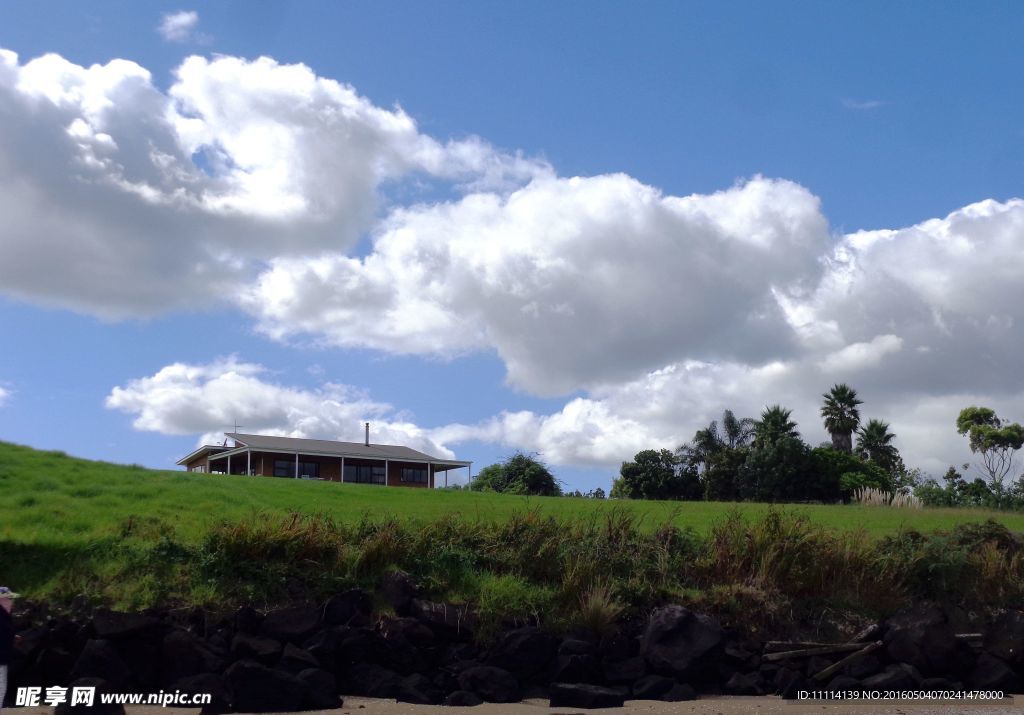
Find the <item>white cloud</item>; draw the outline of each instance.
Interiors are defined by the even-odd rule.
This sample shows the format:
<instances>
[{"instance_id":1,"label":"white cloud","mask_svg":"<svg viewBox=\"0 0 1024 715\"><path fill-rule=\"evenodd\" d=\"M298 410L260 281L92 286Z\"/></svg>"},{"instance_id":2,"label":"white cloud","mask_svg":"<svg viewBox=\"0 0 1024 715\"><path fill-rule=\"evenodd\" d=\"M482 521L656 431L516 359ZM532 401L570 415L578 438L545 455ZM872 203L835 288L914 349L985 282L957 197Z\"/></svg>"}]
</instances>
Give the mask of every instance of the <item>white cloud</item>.
<instances>
[{"instance_id":1,"label":"white cloud","mask_svg":"<svg viewBox=\"0 0 1024 715\"><path fill-rule=\"evenodd\" d=\"M849 381L865 395L868 415L890 420L912 462L953 455L950 415L962 400L1011 409L1024 387L1018 359L1023 350L1024 200L983 201L913 226L833 235L812 191L787 180L757 177L709 195L671 196L628 176L558 177L545 161L495 149L479 138L441 140L425 135L400 107L379 107L345 84L318 76L305 65L282 65L269 58L187 57L163 92L144 67L121 59L84 68L53 54L22 63L13 52L0 51L0 217L0 293L114 319L239 304L275 339L301 334L331 345L452 358L473 351L493 351L505 364L510 385L539 395L570 394L569 402L554 414L501 413L480 424L421 430L383 406L374 420L441 445L475 438L541 451L558 464L614 464L644 446L674 446L727 406L752 416L774 401L792 406L810 440L825 438L816 412L821 393L836 381ZM180 366L114 390L109 403L134 415L139 428L181 433L218 431L236 419L255 428L341 435L343 431L318 404L358 405L342 415L356 425L373 404L329 384L311 392L274 385L253 365ZM238 389L250 387L283 399L288 407L267 413L252 404L246 416L223 414L179 397L226 389L224 404L248 406ZM422 181L431 189L401 205L388 205L382 196ZM373 241L364 258L349 254L366 235Z\"/></svg>"},{"instance_id":2,"label":"white cloud","mask_svg":"<svg viewBox=\"0 0 1024 715\"><path fill-rule=\"evenodd\" d=\"M313 390L284 386L265 379L269 371L259 364L241 362L234 356L204 364L173 363L149 376L128 381L125 386L114 387L106 399L106 407L134 415L133 425L136 429L177 435L202 433L198 444L218 443L236 422L244 432L295 437L362 441L364 422L370 421L373 443L406 445L441 458L453 458L453 453L431 439L427 431L410 422L388 404L374 401L364 392L352 387L335 383L325 383Z\"/></svg>"},{"instance_id":3,"label":"white cloud","mask_svg":"<svg viewBox=\"0 0 1024 715\"><path fill-rule=\"evenodd\" d=\"M0 385L0 406L3 406L8 400L11 396L11 390L7 389Z\"/></svg>"},{"instance_id":4,"label":"white cloud","mask_svg":"<svg viewBox=\"0 0 1024 715\"><path fill-rule=\"evenodd\" d=\"M845 108L860 111L875 109L887 105L885 101L874 99L860 100L848 98L844 98L840 101Z\"/></svg>"},{"instance_id":5,"label":"white cloud","mask_svg":"<svg viewBox=\"0 0 1024 715\"><path fill-rule=\"evenodd\" d=\"M157 29L160 35L167 41L181 43L187 42L192 39L194 32L198 25L199 19L198 13L194 11L180 11L164 15Z\"/></svg>"},{"instance_id":6,"label":"white cloud","mask_svg":"<svg viewBox=\"0 0 1024 715\"><path fill-rule=\"evenodd\" d=\"M623 174L585 178L537 179L511 194L475 193L458 201L396 211L376 230L374 251L363 260L337 255L278 259L243 296L242 305L259 318L261 328L276 339L300 332L316 334L337 345L369 347L394 352L450 355L476 349L495 349L507 365L510 383L536 393L558 394L612 380L621 380L679 359L738 359L758 361L790 355L796 348L796 335L773 295L805 292L816 286L821 270L819 259L831 240L817 199L796 183L758 178L712 195L670 197Z\"/></svg>"}]
</instances>

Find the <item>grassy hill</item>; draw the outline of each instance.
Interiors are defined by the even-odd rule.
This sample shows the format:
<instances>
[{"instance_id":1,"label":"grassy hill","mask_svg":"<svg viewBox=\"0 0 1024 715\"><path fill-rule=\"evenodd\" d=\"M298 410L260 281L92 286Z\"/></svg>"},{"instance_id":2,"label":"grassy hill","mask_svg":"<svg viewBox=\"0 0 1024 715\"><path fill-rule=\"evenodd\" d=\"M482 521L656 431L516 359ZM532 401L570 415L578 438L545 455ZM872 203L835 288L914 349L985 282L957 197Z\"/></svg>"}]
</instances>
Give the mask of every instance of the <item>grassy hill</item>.
<instances>
[{"instance_id":1,"label":"grassy hill","mask_svg":"<svg viewBox=\"0 0 1024 715\"><path fill-rule=\"evenodd\" d=\"M531 498L441 490L420 490L255 477L191 474L84 460L0 442L0 582L38 597L65 602L79 592L115 605L268 603L374 583L387 569L400 568L413 574L432 597L472 602L499 619L511 614L571 613L589 598L638 607L663 598L711 599L746 612L809 599L845 608L884 610L908 599L939 596L996 604L1024 595L1024 556L1010 531L1024 533L1024 514L939 509L913 510L832 505L773 506L754 504L605 501L568 498Z\"/></svg>"},{"instance_id":2,"label":"grassy hill","mask_svg":"<svg viewBox=\"0 0 1024 715\"><path fill-rule=\"evenodd\" d=\"M182 471L159 471L74 458L58 452L47 452L0 442L0 541L74 543L120 533L131 519L135 527L153 533L171 528L180 539L196 540L218 521L236 521L257 513L285 515L291 512L323 513L338 521L356 521L366 516L407 518L428 521L449 514L488 521L503 520L518 512L532 509L557 518L586 519L623 508L640 519L640 527L652 531L666 522L704 534L731 509L755 518L769 511L770 505L708 502L659 502L512 496L461 491L408 489L314 481L187 473ZM820 524L841 529L863 529L873 536L889 535L904 529L927 531L951 527L959 523L991 518L1016 531L1024 531L1024 514L958 509L906 510L838 505L800 505L790 507Z\"/></svg>"}]
</instances>

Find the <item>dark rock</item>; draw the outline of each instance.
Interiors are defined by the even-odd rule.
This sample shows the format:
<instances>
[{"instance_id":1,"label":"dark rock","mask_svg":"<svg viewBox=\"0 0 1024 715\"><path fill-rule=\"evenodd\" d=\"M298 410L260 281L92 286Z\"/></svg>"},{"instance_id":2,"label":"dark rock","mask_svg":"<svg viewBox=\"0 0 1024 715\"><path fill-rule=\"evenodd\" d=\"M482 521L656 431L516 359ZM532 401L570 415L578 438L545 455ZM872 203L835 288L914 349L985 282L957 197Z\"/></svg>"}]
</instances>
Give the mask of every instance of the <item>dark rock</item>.
<instances>
[{"instance_id":1,"label":"dark rock","mask_svg":"<svg viewBox=\"0 0 1024 715\"><path fill-rule=\"evenodd\" d=\"M271 665L277 662L282 651L282 646L278 641L269 638L244 634L238 634L231 642L231 655L234 660L252 660L267 665Z\"/></svg>"},{"instance_id":2,"label":"dark rock","mask_svg":"<svg viewBox=\"0 0 1024 715\"><path fill-rule=\"evenodd\" d=\"M323 619L326 624L333 625L347 625L355 627L369 625L373 607L371 596L365 590L356 588L331 597L324 606Z\"/></svg>"},{"instance_id":3,"label":"dark rock","mask_svg":"<svg viewBox=\"0 0 1024 715\"><path fill-rule=\"evenodd\" d=\"M375 631L364 628L358 628L348 630L341 634L336 648L335 655L338 665L362 663L372 663L384 666L388 661L389 645L382 635Z\"/></svg>"},{"instance_id":4,"label":"dark rock","mask_svg":"<svg viewBox=\"0 0 1024 715\"><path fill-rule=\"evenodd\" d=\"M796 673L793 678L792 676L780 691L780 695L783 699L788 700L798 699L801 691L812 691L820 688L819 685L800 674Z\"/></svg>"},{"instance_id":5,"label":"dark rock","mask_svg":"<svg viewBox=\"0 0 1024 715\"><path fill-rule=\"evenodd\" d=\"M653 674L642 677L633 684L632 689L632 694L635 699L644 700L661 700L661 698L675 687L677 683L674 679L664 676Z\"/></svg>"},{"instance_id":6,"label":"dark rock","mask_svg":"<svg viewBox=\"0 0 1024 715\"><path fill-rule=\"evenodd\" d=\"M128 638L140 638L155 639L159 637L163 629L163 624L159 619L145 614L120 612L103 609L97 609L94 613L92 619L92 625L98 639L112 641Z\"/></svg>"},{"instance_id":7,"label":"dark rock","mask_svg":"<svg viewBox=\"0 0 1024 715\"><path fill-rule=\"evenodd\" d=\"M304 670L311 669L318 669L321 667L316 658L307 651L287 642L282 652L278 667L292 673L297 674Z\"/></svg>"},{"instance_id":8,"label":"dark rock","mask_svg":"<svg viewBox=\"0 0 1024 715\"><path fill-rule=\"evenodd\" d=\"M319 610L311 606L296 606L273 611L267 614L260 627L260 635L280 641L300 644L315 632L319 624L320 615Z\"/></svg>"},{"instance_id":9,"label":"dark rock","mask_svg":"<svg viewBox=\"0 0 1024 715\"><path fill-rule=\"evenodd\" d=\"M402 679L395 696L397 701L418 704L438 704L445 694L439 690L430 679L421 674L415 673Z\"/></svg>"},{"instance_id":10,"label":"dark rock","mask_svg":"<svg viewBox=\"0 0 1024 715\"><path fill-rule=\"evenodd\" d=\"M558 647L558 638L536 627L528 626L508 631L500 635L487 656L486 664L509 671L522 678L527 678L545 671L556 652Z\"/></svg>"},{"instance_id":11,"label":"dark rock","mask_svg":"<svg viewBox=\"0 0 1024 715\"><path fill-rule=\"evenodd\" d=\"M441 637L452 639L460 638L465 639L471 638L478 624L478 620L474 612L467 606L461 606L413 599L409 610L410 614L425 624Z\"/></svg>"},{"instance_id":12,"label":"dark rock","mask_svg":"<svg viewBox=\"0 0 1024 715\"><path fill-rule=\"evenodd\" d=\"M403 571L397 570L385 573L378 582L377 592L384 601L393 608L396 614L403 615L409 613L412 602L418 593L418 589L412 577Z\"/></svg>"},{"instance_id":13,"label":"dark rock","mask_svg":"<svg viewBox=\"0 0 1024 715\"><path fill-rule=\"evenodd\" d=\"M653 671L678 677L688 676L705 668L721 646L723 639L723 632L719 624L707 616L696 614L680 606L668 606L656 610L652 613L642 640L641 651Z\"/></svg>"},{"instance_id":14,"label":"dark rock","mask_svg":"<svg viewBox=\"0 0 1024 715\"><path fill-rule=\"evenodd\" d=\"M73 680L84 678L98 678L105 681L118 692L130 689L131 681L130 670L108 641L95 639L87 641L75 664L69 677Z\"/></svg>"},{"instance_id":15,"label":"dark rock","mask_svg":"<svg viewBox=\"0 0 1024 715\"><path fill-rule=\"evenodd\" d=\"M205 673L220 673L224 667L224 659L202 639L190 632L182 629L171 630L164 638L161 647L161 658L163 666L163 682L168 684L189 676Z\"/></svg>"},{"instance_id":16,"label":"dark rock","mask_svg":"<svg viewBox=\"0 0 1024 715\"><path fill-rule=\"evenodd\" d=\"M442 704L446 706L459 707L471 707L482 704L483 700L473 692L465 690L457 690L452 692L443 700Z\"/></svg>"},{"instance_id":17,"label":"dark rock","mask_svg":"<svg viewBox=\"0 0 1024 715\"><path fill-rule=\"evenodd\" d=\"M640 653L640 644L638 640L624 633L615 633L602 638L598 646L598 652L604 661L623 660L636 656Z\"/></svg>"},{"instance_id":18,"label":"dark rock","mask_svg":"<svg viewBox=\"0 0 1024 715\"><path fill-rule=\"evenodd\" d=\"M77 659L66 648L56 647L44 649L39 655L36 666L42 684L64 684L70 680L70 675Z\"/></svg>"},{"instance_id":19,"label":"dark rock","mask_svg":"<svg viewBox=\"0 0 1024 715\"><path fill-rule=\"evenodd\" d=\"M678 702L695 700L697 697L697 691L689 684L677 684L659 699L666 702Z\"/></svg>"},{"instance_id":20,"label":"dark rock","mask_svg":"<svg viewBox=\"0 0 1024 715\"><path fill-rule=\"evenodd\" d=\"M806 661L804 672L810 678L833 664L833 660L822 656L812 656Z\"/></svg>"},{"instance_id":21,"label":"dark rock","mask_svg":"<svg viewBox=\"0 0 1024 715\"><path fill-rule=\"evenodd\" d=\"M1016 610L1010 610L999 615L985 631L983 645L986 652L1011 665L1019 667L1024 665L1024 611Z\"/></svg>"},{"instance_id":22,"label":"dark rock","mask_svg":"<svg viewBox=\"0 0 1024 715\"><path fill-rule=\"evenodd\" d=\"M55 707L54 715L78 715L82 714L95 715L125 715L124 705L118 704L103 704L101 695L122 692L118 687L101 678L95 677L82 677L69 682L66 701ZM95 688L92 707L81 705L71 706L72 693L75 688Z\"/></svg>"},{"instance_id":23,"label":"dark rock","mask_svg":"<svg viewBox=\"0 0 1024 715\"><path fill-rule=\"evenodd\" d=\"M161 655L160 640L154 642L130 637L126 637L110 643L121 658L128 666L137 687L142 690L153 691L158 690L160 685Z\"/></svg>"},{"instance_id":24,"label":"dark rock","mask_svg":"<svg viewBox=\"0 0 1024 715\"><path fill-rule=\"evenodd\" d=\"M260 628L263 618L263 616L250 606L243 606L235 613L234 620L234 628L237 633L243 633L251 635L255 635L259 633Z\"/></svg>"},{"instance_id":25,"label":"dark rock","mask_svg":"<svg viewBox=\"0 0 1024 715\"><path fill-rule=\"evenodd\" d=\"M309 668L299 672L296 677L305 687L303 698L303 708L310 710L328 710L342 707L342 701L337 694L336 679L328 672L318 668Z\"/></svg>"},{"instance_id":26,"label":"dark rock","mask_svg":"<svg viewBox=\"0 0 1024 715\"><path fill-rule=\"evenodd\" d=\"M428 648L435 644L436 639L434 631L417 619L408 617L388 620L384 625L382 633L387 640L394 640L405 641L417 648Z\"/></svg>"},{"instance_id":27,"label":"dark rock","mask_svg":"<svg viewBox=\"0 0 1024 715\"><path fill-rule=\"evenodd\" d=\"M621 692L612 689L591 684L575 683L553 683L550 687L550 707L578 707L588 709L595 708L622 707L624 703L624 698Z\"/></svg>"},{"instance_id":28,"label":"dark rock","mask_svg":"<svg viewBox=\"0 0 1024 715\"><path fill-rule=\"evenodd\" d=\"M306 687L296 676L279 670L272 669L252 660L242 660L233 664L224 672L223 680L233 695L234 709L241 712L289 712L299 710L303 703Z\"/></svg>"},{"instance_id":29,"label":"dark rock","mask_svg":"<svg viewBox=\"0 0 1024 715\"><path fill-rule=\"evenodd\" d=\"M846 675L837 675L829 682L826 689L834 692L862 690L861 682L857 679Z\"/></svg>"},{"instance_id":30,"label":"dark rock","mask_svg":"<svg viewBox=\"0 0 1024 715\"><path fill-rule=\"evenodd\" d=\"M846 674L857 679L862 679L878 673L883 670L883 665L879 658L873 655L869 654L856 660L845 668Z\"/></svg>"},{"instance_id":31,"label":"dark rock","mask_svg":"<svg viewBox=\"0 0 1024 715\"><path fill-rule=\"evenodd\" d=\"M728 694L737 695L763 695L765 691L759 672L745 673L735 672L725 685L725 690Z\"/></svg>"},{"instance_id":32,"label":"dark rock","mask_svg":"<svg viewBox=\"0 0 1024 715\"><path fill-rule=\"evenodd\" d=\"M565 639L559 646L557 653L560 655L592 655L595 651L595 645L588 641L580 639Z\"/></svg>"},{"instance_id":33,"label":"dark rock","mask_svg":"<svg viewBox=\"0 0 1024 715\"><path fill-rule=\"evenodd\" d=\"M966 680L973 689L984 690L1001 690L1005 692L1016 693L1022 692L1022 678L1004 661L987 653L982 653L978 658L974 668Z\"/></svg>"},{"instance_id":34,"label":"dark rock","mask_svg":"<svg viewBox=\"0 0 1024 715\"><path fill-rule=\"evenodd\" d=\"M351 667L339 685L342 693L369 697L388 698L394 698L399 689L401 682L401 677L393 671L375 664L367 663L357 663Z\"/></svg>"},{"instance_id":35,"label":"dark rock","mask_svg":"<svg viewBox=\"0 0 1024 715\"><path fill-rule=\"evenodd\" d=\"M951 681L947 678L935 677L923 679L920 685L920 689L925 691L934 690L953 690Z\"/></svg>"},{"instance_id":36,"label":"dark rock","mask_svg":"<svg viewBox=\"0 0 1024 715\"><path fill-rule=\"evenodd\" d=\"M909 663L922 672L931 675L940 675L957 670L959 645L943 611L937 606L929 604L919 604L901 611L888 620L884 639L886 656L892 661Z\"/></svg>"},{"instance_id":37,"label":"dark rock","mask_svg":"<svg viewBox=\"0 0 1024 715\"><path fill-rule=\"evenodd\" d=\"M232 697L221 676L211 673L200 673L181 678L173 682L170 689L179 690L186 695L210 694L211 702L202 706L201 712L205 715L218 715L230 712Z\"/></svg>"},{"instance_id":38,"label":"dark rock","mask_svg":"<svg viewBox=\"0 0 1024 715\"><path fill-rule=\"evenodd\" d=\"M303 643L303 648L319 661L321 667L330 671L334 671L336 667L336 652L344 636L350 632L349 628L342 626L325 629L317 632Z\"/></svg>"},{"instance_id":39,"label":"dark rock","mask_svg":"<svg viewBox=\"0 0 1024 715\"><path fill-rule=\"evenodd\" d=\"M647 674L646 662L642 656L636 656L627 659L615 661L603 661L602 667L605 678L611 684L627 684L635 682Z\"/></svg>"},{"instance_id":40,"label":"dark rock","mask_svg":"<svg viewBox=\"0 0 1024 715\"><path fill-rule=\"evenodd\" d=\"M915 682L911 674L899 664L891 664L882 672L864 679L862 683L863 690L882 690L905 691L915 688Z\"/></svg>"},{"instance_id":41,"label":"dark rock","mask_svg":"<svg viewBox=\"0 0 1024 715\"><path fill-rule=\"evenodd\" d=\"M557 655L552 661L547 674L547 681L554 682L597 683L601 681L601 671L594 655Z\"/></svg>"},{"instance_id":42,"label":"dark rock","mask_svg":"<svg viewBox=\"0 0 1024 715\"><path fill-rule=\"evenodd\" d=\"M458 676L458 681L461 689L475 693L487 702L508 703L519 702L521 698L521 689L518 681L512 673L500 668L489 666L475 666L462 671Z\"/></svg>"}]
</instances>

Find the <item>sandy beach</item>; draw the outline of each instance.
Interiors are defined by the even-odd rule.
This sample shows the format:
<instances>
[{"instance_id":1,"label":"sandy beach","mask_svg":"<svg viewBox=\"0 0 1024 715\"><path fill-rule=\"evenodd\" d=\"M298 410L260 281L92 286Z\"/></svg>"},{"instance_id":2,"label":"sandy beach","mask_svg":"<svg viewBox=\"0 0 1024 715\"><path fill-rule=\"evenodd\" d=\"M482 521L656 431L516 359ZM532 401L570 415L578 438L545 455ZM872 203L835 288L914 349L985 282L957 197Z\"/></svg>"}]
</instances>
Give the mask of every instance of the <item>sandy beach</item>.
<instances>
[{"instance_id":1,"label":"sandy beach","mask_svg":"<svg viewBox=\"0 0 1024 715\"><path fill-rule=\"evenodd\" d=\"M999 700L925 700L827 701L819 700L787 701L774 696L756 697L716 697L676 703L636 700L627 702L624 707L588 711L577 708L549 708L546 700L532 699L513 704L487 703L470 708L461 708L400 703L390 700L353 697L345 698L343 708L326 711L309 711L318 715L449 715L456 713L471 715L525 715L547 713L554 715L581 715L586 712L614 715L830 715L890 714L895 715L953 715L961 713L976 715L1019 715L1024 709L1023 695ZM126 708L128 715L197 715L198 709L141 706ZM12 715L51 715L52 707L13 708Z\"/></svg>"}]
</instances>

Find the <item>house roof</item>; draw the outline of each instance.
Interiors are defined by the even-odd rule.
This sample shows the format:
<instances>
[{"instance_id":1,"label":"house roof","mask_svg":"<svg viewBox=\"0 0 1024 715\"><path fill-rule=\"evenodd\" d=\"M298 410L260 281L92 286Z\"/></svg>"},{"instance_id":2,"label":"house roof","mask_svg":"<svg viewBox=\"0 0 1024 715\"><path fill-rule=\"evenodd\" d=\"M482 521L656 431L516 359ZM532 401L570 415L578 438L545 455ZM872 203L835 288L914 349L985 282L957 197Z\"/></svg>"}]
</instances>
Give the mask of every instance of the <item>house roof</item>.
<instances>
[{"instance_id":1,"label":"house roof","mask_svg":"<svg viewBox=\"0 0 1024 715\"><path fill-rule=\"evenodd\" d=\"M219 445L203 445L176 462L179 465L184 465L196 458L204 455L208 453L213 454L228 451L232 449L228 447Z\"/></svg>"},{"instance_id":2,"label":"house roof","mask_svg":"<svg viewBox=\"0 0 1024 715\"><path fill-rule=\"evenodd\" d=\"M435 457L404 446L375 444L367 445L363 443L308 439L237 433L224 433L241 447L259 451L284 452L358 458L402 460L439 463L453 465L467 466L472 463ZM226 452L217 456L222 457L228 456ZM233 454L244 449L229 451Z\"/></svg>"}]
</instances>

